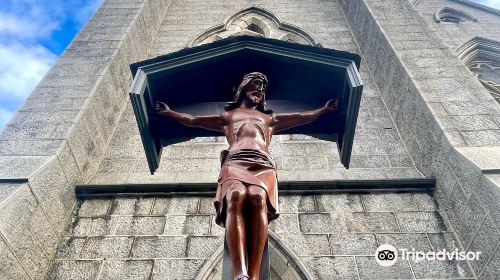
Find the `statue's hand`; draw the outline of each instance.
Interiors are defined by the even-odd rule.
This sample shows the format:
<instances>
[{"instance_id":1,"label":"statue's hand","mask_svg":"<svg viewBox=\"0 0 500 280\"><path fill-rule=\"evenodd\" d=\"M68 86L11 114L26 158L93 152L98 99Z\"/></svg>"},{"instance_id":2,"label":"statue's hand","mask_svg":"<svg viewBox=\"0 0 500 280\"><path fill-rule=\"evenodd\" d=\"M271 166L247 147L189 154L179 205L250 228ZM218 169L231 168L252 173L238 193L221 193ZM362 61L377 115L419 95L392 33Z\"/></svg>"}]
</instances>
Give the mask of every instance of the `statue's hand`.
<instances>
[{"instance_id":1,"label":"statue's hand","mask_svg":"<svg viewBox=\"0 0 500 280\"><path fill-rule=\"evenodd\" d=\"M337 98L333 99L329 99L326 103L324 107L328 112L338 112L340 110L339 99Z\"/></svg>"},{"instance_id":2,"label":"statue's hand","mask_svg":"<svg viewBox=\"0 0 500 280\"><path fill-rule=\"evenodd\" d=\"M157 101L155 107L156 112L158 113L170 111L170 110L169 106L165 103L163 102Z\"/></svg>"}]
</instances>

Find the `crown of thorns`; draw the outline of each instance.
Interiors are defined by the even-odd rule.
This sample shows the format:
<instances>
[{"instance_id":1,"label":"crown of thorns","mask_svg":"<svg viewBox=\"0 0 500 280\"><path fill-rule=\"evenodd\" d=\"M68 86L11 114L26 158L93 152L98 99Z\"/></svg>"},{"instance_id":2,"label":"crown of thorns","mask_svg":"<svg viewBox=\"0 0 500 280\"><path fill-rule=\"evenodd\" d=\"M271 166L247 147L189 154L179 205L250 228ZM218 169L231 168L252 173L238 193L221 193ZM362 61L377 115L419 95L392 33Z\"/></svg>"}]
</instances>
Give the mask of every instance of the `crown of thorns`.
<instances>
[{"instance_id":1,"label":"crown of thorns","mask_svg":"<svg viewBox=\"0 0 500 280\"><path fill-rule=\"evenodd\" d=\"M266 85L268 84L268 80L266 76L263 74L259 72L252 72L245 75L242 80L242 83L248 80L251 80L255 78L259 78L263 80Z\"/></svg>"},{"instance_id":2,"label":"crown of thorns","mask_svg":"<svg viewBox=\"0 0 500 280\"><path fill-rule=\"evenodd\" d=\"M240 83L240 84L235 95L233 102L237 102L238 101L242 90L249 84L251 80L258 78L262 79L264 83L266 86L266 88L268 84L268 80L267 77L263 74L259 72L252 72L245 75Z\"/></svg>"},{"instance_id":3,"label":"crown of thorns","mask_svg":"<svg viewBox=\"0 0 500 280\"><path fill-rule=\"evenodd\" d=\"M268 80L267 77L263 74L259 72L252 72L245 75L239 85L233 100L234 101L226 103L225 108L225 110L231 110L238 107L240 105L242 98L243 98L241 93L243 90L253 79L260 78L266 86L267 88L268 84ZM264 113L268 113L271 114L273 110L268 110L265 108L266 104L265 99L265 94L264 97L256 109Z\"/></svg>"}]
</instances>

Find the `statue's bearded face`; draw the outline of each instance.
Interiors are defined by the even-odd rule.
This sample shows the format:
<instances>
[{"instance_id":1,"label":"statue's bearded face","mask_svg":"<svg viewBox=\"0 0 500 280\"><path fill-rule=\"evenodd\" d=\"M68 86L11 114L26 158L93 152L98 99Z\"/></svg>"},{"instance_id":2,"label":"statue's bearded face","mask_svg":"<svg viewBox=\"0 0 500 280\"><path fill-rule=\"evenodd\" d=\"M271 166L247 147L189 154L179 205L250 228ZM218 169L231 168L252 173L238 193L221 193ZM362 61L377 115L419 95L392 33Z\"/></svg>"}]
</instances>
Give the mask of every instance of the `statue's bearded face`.
<instances>
[{"instance_id":1,"label":"statue's bearded face","mask_svg":"<svg viewBox=\"0 0 500 280\"><path fill-rule=\"evenodd\" d=\"M259 104L264 101L265 97L266 89L267 86L265 82L260 78L253 78L248 84L245 91L245 95L248 100L252 103L256 105Z\"/></svg>"}]
</instances>

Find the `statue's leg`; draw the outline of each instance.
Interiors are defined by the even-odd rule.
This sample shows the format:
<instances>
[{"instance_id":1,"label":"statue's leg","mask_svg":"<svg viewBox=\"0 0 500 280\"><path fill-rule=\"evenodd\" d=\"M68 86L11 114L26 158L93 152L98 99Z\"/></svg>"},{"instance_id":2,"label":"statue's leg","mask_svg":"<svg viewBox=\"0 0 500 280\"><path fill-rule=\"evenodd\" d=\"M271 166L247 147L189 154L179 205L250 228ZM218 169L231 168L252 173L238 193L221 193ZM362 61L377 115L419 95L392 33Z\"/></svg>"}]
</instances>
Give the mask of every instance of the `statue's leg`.
<instances>
[{"instance_id":1,"label":"statue's leg","mask_svg":"<svg viewBox=\"0 0 500 280\"><path fill-rule=\"evenodd\" d=\"M267 239L268 231L267 202L267 194L265 190L258 186L250 185L247 191L247 207L250 208L247 213L247 230L249 265L248 263L250 279L257 280L259 279L259 274L263 253Z\"/></svg>"},{"instance_id":2,"label":"statue's leg","mask_svg":"<svg viewBox=\"0 0 500 280\"><path fill-rule=\"evenodd\" d=\"M226 194L226 200L227 208L225 228L226 232L226 240L233 267L234 276L247 275L246 256L246 233L245 222L243 214L244 209L244 204L247 193L247 189L240 181L234 180L228 180L223 184L231 184Z\"/></svg>"}]
</instances>

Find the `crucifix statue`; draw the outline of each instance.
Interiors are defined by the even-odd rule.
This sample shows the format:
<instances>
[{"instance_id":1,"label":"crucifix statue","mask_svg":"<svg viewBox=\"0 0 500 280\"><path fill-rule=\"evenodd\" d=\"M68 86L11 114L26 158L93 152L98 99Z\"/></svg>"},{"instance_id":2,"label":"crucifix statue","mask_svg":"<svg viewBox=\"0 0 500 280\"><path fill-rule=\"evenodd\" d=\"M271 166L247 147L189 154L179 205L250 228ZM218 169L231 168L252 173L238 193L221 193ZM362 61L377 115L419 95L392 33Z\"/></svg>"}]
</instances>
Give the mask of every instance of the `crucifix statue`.
<instances>
[{"instance_id":1,"label":"crucifix statue","mask_svg":"<svg viewBox=\"0 0 500 280\"><path fill-rule=\"evenodd\" d=\"M216 216L216 223L225 228L227 246L233 267L234 279L247 279L258 280L263 251L267 240L269 222L278 217L279 213L276 166L269 154L268 148L273 134L297 126L310 123L325 114L339 112L339 100L328 100L323 107L313 110L303 112L281 113L276 114L266 108L265 100L268 83L267 77L261 73L253 72L244 76L238 88L233 101L226 104L224 112L218 115L202 116L196 116L171 110L164 102L158 102L155 108L158 114L163 117L173 118L183 125L191 127L196 127L225 133L230 148L221 152L221 168L215 200Z\"/></svg>"}]
</instances>

